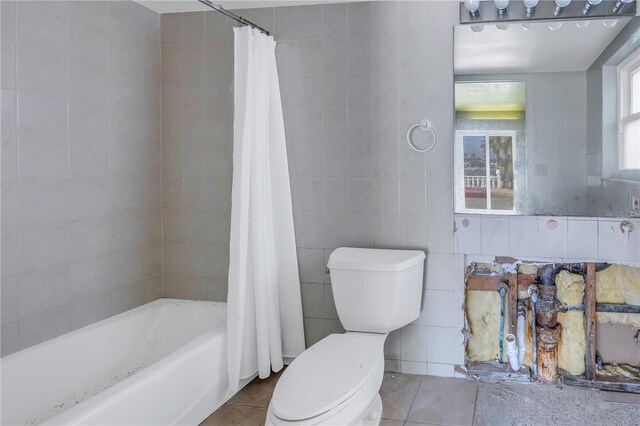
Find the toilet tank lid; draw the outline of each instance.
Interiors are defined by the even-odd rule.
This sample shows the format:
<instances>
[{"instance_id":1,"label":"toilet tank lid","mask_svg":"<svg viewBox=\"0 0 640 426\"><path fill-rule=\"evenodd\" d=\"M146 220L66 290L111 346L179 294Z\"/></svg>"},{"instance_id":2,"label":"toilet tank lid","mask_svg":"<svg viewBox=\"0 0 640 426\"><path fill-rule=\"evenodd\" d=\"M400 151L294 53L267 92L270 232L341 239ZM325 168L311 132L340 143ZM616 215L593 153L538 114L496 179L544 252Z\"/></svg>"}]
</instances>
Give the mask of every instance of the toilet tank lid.
<instances>
[{"instance_id":1,"label":"toilet tank lid","mask_svg":"<svg viewBox=\"0 0 640 426\"><path fill-rule=\"evenodd\" d=\"M397 272L407 269L421 262L425 259L424 251L414 250L367 249L361 248L357 248L341 247L333 251L330 257L327 265L329 269L342 270L376 271Z\"/></svg>"}]
</instances>

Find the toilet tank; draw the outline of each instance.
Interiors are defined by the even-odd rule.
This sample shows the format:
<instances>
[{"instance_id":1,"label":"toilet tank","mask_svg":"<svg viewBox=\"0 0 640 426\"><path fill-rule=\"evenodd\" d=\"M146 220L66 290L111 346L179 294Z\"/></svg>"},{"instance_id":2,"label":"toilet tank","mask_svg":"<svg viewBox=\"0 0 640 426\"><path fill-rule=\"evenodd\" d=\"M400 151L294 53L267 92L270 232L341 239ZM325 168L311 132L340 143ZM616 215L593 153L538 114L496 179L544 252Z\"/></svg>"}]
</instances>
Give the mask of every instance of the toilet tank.
<instances>
[{"instance_id":1,"label":"toilet tank","mask_svg":"<svg viewBox=\"0 0 640 426\"><path fill-rule=\"evenodd\" d=\"M339 318L346 331L387 333L402 327L417 319L420 313L425 253L421 251L408 250L361 249L343 247L333 251L328 261L335 304Z\"/></svg>"}]
</instances>

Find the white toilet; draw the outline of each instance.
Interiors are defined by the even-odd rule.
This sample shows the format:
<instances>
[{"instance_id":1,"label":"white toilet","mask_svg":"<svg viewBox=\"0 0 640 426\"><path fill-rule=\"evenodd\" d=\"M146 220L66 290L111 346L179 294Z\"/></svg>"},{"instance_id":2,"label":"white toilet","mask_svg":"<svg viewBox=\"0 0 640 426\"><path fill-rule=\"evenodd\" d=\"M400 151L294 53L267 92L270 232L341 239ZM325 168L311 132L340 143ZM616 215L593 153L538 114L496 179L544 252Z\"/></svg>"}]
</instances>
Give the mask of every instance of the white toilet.
<instances>
[{"instance_id":1,"label":"white toilet","mask_svg":"<svg viewBox=\"0 0 640 426\"><path fill-rule=\"evenodd\" d=\"M337 312L343 326L348 331L344 334L332 334L309 348L292 362L279 379L269 406L266 421L266 425L378 425L382 414L382 405L379 393L384 371L384 342L389 332L407 325L419 316L422 292L424 253L420 251L338 248L331 254L328 264Z\"/></svg>"}]
</instances>

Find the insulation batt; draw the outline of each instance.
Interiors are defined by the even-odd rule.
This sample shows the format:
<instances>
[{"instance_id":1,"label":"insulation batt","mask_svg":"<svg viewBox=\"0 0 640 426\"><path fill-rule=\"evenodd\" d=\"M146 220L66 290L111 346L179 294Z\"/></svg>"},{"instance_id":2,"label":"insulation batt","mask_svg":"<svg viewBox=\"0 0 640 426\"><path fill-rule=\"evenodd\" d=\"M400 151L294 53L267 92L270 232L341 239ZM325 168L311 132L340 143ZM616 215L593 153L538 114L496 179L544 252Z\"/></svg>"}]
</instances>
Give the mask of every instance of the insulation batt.
<instances>
[{"instance_id":1,"label":"insulation batt","mask_svg":"<svg viewBox=\"0 0 640 426\"><path fill-rule=\"evenodd\" d=\"M539 268L537 265L523 263L518 266L518 273L527 275L531 275L536 276Z\"/></svg>"},{"instance_id":2,"label":"insulation batt","mask_svg":"<svg viewBox=\"0 0 640 426\"><path fill-rule=\"evenodd\" d=\"M596 273L596 301L599 303L615 303L636 305L640 305L640 268L616 264L615 263L602 271Z\"/></svg>"},{"instance_id":3,"label":"insulation batt","mask_svg":"<svg viewBox=\"0 0 640 426\"><path fill-rule=\"evenodd\" d=\"M558 351L558 364L560 368L574 375L580 375L584 373L585 369L585 355L586 347L584 321L584 313L579 311L571 311L558 314L558 321L562 327ZM583 303L585 288L584 278L580 275L572 274L567 271L561 271L556 277L557 296L559 301L564 305L569 306L581 306Z\"/></svg>"},{"instance_id":4,"label":"insulation batt","mask_svg":"<svg viewBox=\"0 0 640 426\"><path fill-rule=\"evenodd\" d=\"M597 322L601 323L622 324L634 326L640 328L640 315L636 314L622 313L596 312L596 318Z\"/></svg>"},{"instance_id":5,"label":"insulation batt","mask_svg":"<svg viewBox=\"0 0 640 426\"><path fill-rule=\"evenodd\" d=\"M584 319L584 313L577 311L572 311L558 314L558 321L562 327L558 351L558 364L560 368L574 375L582 375L585 371L585 353L586 349Z\"/></svg>"},{"instance_id":6,"label":"insulation batt","mask_svg":"<svg viewBox=\"0 0 640 426\"><path fill-rule=\"evenodd\" d=\"M499 336L500 312L500 299L499 294L495 291L466 291L466 305L467 317L471 333L471 336L467 343L467 359L470 361L486 361L498 359L499 348L498 344ZM505 320L505 336L507 333L508 321ZM505 311L508 312L506 305Z\"/></svg>"},{"instance_id":7,"label":"insulation batt","mask_svg":"<svg viewBox=\"0 0 640 426\"><path fill-rule=\"evenodd\" d=\"M567 271L562 271L556 276L557 298L563 304L569 306L581 306L583 302L585 290L585 285L584 278L580 275L572 274Z\"/></svg>"},{"instance_id":8,"label":"insulation batt","mask_svg":"<svg viewBox=\"0 0 640 426\"><path fill-rule=\"evenodd\" d=\"M599 303L615 303L636 305L640 305L640 268L614 264L604 270L596 273L596 301ZM597 322L608 322L614 324L625 324L640 327L640 315L634 314L597 312L596 316Z\"/></svg>"}]
</instances>

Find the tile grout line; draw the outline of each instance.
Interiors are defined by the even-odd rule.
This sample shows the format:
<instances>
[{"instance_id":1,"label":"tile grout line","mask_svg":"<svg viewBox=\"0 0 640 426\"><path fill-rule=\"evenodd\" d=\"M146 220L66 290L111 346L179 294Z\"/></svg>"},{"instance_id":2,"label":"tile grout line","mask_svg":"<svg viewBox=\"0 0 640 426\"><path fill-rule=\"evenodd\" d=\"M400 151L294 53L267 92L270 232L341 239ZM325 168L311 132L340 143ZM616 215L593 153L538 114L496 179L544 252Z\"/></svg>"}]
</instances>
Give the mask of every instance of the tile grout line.
<instances>
[{"instance_id":1,"label":"tile grout line","mask_svg":"<svg viewBox=\"0 0 640 426\"><path fill-rule=\"evenodd\" d=\"M420 389L424 380L424 377L421 377L420 382L417 388L411 403L409 407L409 410L403 422L404 423L406 423L407 422L412 410L414 404L417 398L417 396L420 391Z\"/></svg>"},{"instance_id":2,"label":"tile grout line","mask_svg":"<svg viewBox=\"0 0 640 426\"><path fill-rule=\"evenodd\" d=\"M478 400L479 386L479 382L476 382L476 388L474 402L473 411L473 415L471 423L472 426L475 424L475 417L477 404Z\"/></svg>"}]
</instances>

